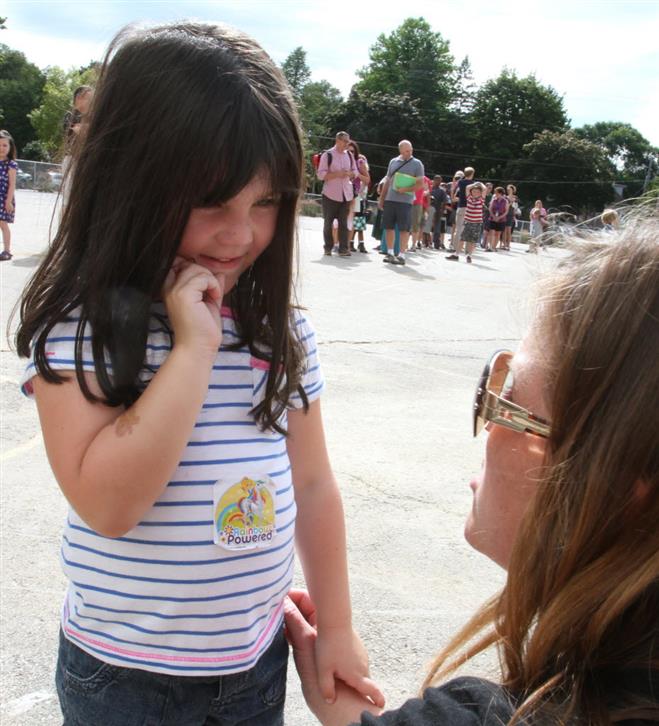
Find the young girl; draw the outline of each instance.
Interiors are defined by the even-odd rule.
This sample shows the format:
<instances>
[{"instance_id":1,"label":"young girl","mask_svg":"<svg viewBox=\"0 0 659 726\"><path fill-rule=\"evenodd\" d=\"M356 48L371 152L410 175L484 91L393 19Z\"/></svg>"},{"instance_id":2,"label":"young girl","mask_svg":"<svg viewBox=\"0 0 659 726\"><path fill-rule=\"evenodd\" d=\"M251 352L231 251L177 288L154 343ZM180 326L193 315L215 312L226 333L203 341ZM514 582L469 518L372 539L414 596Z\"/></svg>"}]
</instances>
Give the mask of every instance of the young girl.
<instances>
[{"instance_id":1,"label":"young girl","mask_svg":"<svg viewBox=\"0 0 659 726\"><path fill-rule=\"evenodd\" d=\"M546 218L548 214L542 204L542 200L537 200L530 212L530 238L529 245L526 252L531 253L537 253L539 240L547 224Z\"/></svg>"},{"instance_id":2,"label":"young girl","mask_svg":"<svg viewBox=\"0 0 659 726\"><path fill-rule=\"evenodd\" d=\"M367 656L351 625L342 504L327 456L318 397L323 387L312 326L291 304L295 215L303 178L302 144L294 105L282 74L254 41L237 31L214 25L188 24L122 31L113 42L105 60L72 179L71 198L52 246L22 299L18 354L31 357L22 384L36 398L50 465L71 506L60 552L69 584L64 604L57 675L58 692L66 724L282 724L288 649L282 630L282 603L292 581L295 538L309 587L319 604L316 664L327 700L334 699L336 677L382 703L382 695L368 677Z\"/></svg>"},{"instance_id":3,"label":"young girl","mask_svg":"<svg viewBox=\"0 0 659 726\"><path fill-rule=\"evenodd\" d=\"M359 173L353 180L353 186L355 194L354 203L351 207L348 219L348 225L351 232L350 247L351 251L355 252L368 253L364 244L364 232L366 229L366 203L370 181L369 165L366 157L360 151L357 142L351 140L348 149L355 159ZM354 242L356 235L358 238L358 248L354 248Z\"/></svg>"},{"instance_id":4,"label":"young girl","mask_svg":"<svg viewBox=\"0 0 659 726\"><path fill-rule=\"evenodd\" d=\"M493 252L497 252L497 246L505 230L506 220L509 209L509 203L507 199L504 195L504 188L499 186L494 189L494 195L490 202L489 209L489 224L490 230L489 235L489 245L486 251Z\"/></svg>"},{"instance_id":5,"label":"young girl","mask_svg":"<svg viewBox=\"0 0 659 726\"><path fill-rule=\"evenodd\" d=\"M0 254L0 261L6 261L12 259L11 248L11 232L9 224L14 222L15 206L16 173L18 168L16 161L16 147L13 139L7 131L3 130L0 133L0 231L2 235L3 250Z\"/></svg>"}]
</instances>

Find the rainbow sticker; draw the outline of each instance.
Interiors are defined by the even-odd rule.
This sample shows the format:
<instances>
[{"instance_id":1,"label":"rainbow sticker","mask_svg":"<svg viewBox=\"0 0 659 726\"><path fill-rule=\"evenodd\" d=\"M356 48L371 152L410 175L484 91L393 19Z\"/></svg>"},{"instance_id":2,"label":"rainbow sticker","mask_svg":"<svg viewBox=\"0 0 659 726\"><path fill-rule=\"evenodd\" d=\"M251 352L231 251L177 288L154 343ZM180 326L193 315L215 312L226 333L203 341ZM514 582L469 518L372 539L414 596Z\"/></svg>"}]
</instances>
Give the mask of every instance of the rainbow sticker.
<instances>
[{"instance_id":1,"label":"rainbow sticker","mask_svg":"<svg viewBox=\"0 0 659 726\"><path fill-rule=\"evenodd\" d=\"M240 550L270 547L276 535L275 522L275 484L267 477L254 478L244 477L239 481L218 481L214 486L214 542L227 550Z\"/></svg>"}]
</instances>

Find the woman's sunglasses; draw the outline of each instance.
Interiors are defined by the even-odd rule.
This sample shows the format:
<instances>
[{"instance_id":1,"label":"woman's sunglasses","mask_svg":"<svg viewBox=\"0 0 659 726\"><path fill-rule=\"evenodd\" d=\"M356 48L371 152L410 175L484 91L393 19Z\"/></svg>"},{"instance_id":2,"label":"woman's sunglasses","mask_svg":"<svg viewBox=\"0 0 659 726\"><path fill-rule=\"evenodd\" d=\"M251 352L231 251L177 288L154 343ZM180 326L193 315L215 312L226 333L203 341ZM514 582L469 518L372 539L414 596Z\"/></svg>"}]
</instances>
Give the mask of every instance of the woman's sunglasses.
<instances>
[{"instance_id":1,"label":"woman's sunglasses","mask_svg":"<svg viewBox=\"0 0 659 726\"><path fill-rule=\"evenodd\" d=\"M550 423L536 416L528 410L505 398L506 392L510 390L512 379L510 365L513 355L511 351L501 350L495 353L485 367L481 375L474 399L473 412L473 435L477 436L487 422L491 422L519 432L527 432L546 438L550 436L551 430Z\"/></svg>"}]
</instances>

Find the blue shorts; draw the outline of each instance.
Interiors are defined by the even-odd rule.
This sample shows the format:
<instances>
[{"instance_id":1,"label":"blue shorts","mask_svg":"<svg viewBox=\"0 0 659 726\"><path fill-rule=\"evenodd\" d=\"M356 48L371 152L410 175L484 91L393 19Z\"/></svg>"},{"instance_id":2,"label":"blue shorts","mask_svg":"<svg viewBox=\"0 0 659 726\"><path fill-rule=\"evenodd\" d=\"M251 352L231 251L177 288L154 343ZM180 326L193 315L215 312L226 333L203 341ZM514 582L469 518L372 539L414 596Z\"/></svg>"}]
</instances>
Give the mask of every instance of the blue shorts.
<instances>
[{"instance_id":1,"label":"blue shorts","mask_svg":"<svg viewBox=\"0 0 659 726\"><path fill-rule=\"evenodd\" d=\"M412 215L412 204L405 202L389 201L385 200L384 204L382 225L385 230L393 229L397 226L400 231L409 231L411 227Z\"/></svg>"},{"instance_id":2,"label":"blue shorts","mask_svg":"<svg viewBox=\"0 0 659 726\"><path fill-rule=\"evenodd\" d=\"M65 726L179 726L183 724L202 724L209 726L231 723L258 724L262 726L283 726L288 647L282 627L278 631L269 647L250 670L222 676L175 676L127 667L116 666L97 659L68 640L61 631L56 677L56 684Z\"/></svg>"}]
</instances>

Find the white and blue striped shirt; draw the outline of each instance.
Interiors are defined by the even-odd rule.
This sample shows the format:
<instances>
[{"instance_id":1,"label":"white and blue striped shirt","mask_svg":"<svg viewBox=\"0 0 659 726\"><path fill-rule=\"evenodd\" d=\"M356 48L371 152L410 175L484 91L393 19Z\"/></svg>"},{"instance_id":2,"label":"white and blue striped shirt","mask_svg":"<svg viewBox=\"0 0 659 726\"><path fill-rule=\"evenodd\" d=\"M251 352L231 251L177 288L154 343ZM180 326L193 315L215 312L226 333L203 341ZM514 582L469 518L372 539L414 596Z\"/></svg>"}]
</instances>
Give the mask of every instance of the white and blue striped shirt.
<instances>
[{"instance_id":1,"label":"white and blue striped shirt","mask_svg":"<svg viewBox=\"0 0 659 726\"><path fill-rule=\"evenodd\" d=\"M250 669L269 645L282 622L283 599L293 580L296 505L285 438L276 432L259 430L248 411L261 400L268 371L262 362L251 357L247 347L232 352L225 348L238 337L229 310L223 308L223 344L215 360L207 395L178 467L163 493L134 529L115 540L96 533L70 508L63 535L61 559L69 584L63 609L62 626L66 637L94 656L111 664L176 675L222 675ZM276 534L269 548L230 552L213 543L213 486L216 480L236 475L268 475L275 485ZM312 325L298 312L295 325L306 352L306 367L302 383L310 402L319 397L324 387ZM73 370L77 318L53 327L45 350L53 370ZM157 371L172 349L168 333L154 317L148 335L146 365ZM83 354L85 370L94 371L90 337L85 335ZM29 396L35 363L29 362L20 384ZM291 401L292 408L302 406L298 394Z\"/></svg>"}]
</instances>

